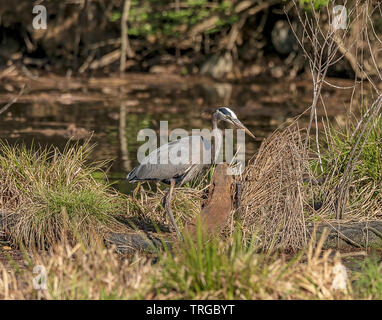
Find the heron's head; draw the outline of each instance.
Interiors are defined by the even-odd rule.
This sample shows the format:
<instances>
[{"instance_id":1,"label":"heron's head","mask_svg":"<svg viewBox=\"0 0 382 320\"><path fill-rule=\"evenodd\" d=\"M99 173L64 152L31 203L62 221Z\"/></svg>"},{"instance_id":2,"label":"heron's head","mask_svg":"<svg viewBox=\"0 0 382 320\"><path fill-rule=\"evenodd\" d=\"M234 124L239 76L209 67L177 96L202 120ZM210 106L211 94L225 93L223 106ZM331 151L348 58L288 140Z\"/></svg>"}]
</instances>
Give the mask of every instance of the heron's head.
<instances>
[{"instance_id":1,"label":"heron's head","mask_svg":"<svg viewBox=\"0 0 382 320\"><path fill-rule=\"evenodd\" d=\"M221 107L216 110L213 114L213 121L219 122L220 121L224 121L229 123L235 127L239 129L244 129L247 134L253 138L255 138L255 137L249 130L249 129L245 127L243 123L239 120L234 112L229 108L225 107Z\"/></svg>"}]
</instances>

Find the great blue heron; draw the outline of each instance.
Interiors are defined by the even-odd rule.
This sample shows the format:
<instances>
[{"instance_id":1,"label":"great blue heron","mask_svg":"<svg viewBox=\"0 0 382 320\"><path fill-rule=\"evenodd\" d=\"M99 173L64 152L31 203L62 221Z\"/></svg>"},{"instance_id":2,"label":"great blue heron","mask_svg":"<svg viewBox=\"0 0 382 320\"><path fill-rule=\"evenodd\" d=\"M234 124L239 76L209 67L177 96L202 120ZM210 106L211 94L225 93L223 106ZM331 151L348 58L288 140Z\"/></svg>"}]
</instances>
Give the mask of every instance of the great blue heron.
<instances>
[{"instance_id":1,"label":"great blue heron","mask_svg":"<svg viewBox=\"0 0 382 320\"><path fill-rule=\"evenodd\" d=\"M216 135L211 143L201 135L191 135L161 146L153 151L146 157L142 160L140 165L134 168L127 176L128 182L149 181L161 182L171 185L165 197L165 209L180 239L182 238L171 209L171 202L173 190L176 184L182 185L196 178L200 175L210 166L214 163L222 145L222 140L220 135ZM223 107L216 110L212 115L212 124L213 132L218 129L217 126L220 121L225 121L240 129L244 129L247 134L254 138L255 137L238 119L235 113L227 107ZM159 159L165 155L172 154L174 152L182 151L186 153L189 160L176 164L168 162L164 163ZM203 161L200 161L200 155L203 155ZM205 159L206 154L209 159Z\"/></svg>"}]
</instances>

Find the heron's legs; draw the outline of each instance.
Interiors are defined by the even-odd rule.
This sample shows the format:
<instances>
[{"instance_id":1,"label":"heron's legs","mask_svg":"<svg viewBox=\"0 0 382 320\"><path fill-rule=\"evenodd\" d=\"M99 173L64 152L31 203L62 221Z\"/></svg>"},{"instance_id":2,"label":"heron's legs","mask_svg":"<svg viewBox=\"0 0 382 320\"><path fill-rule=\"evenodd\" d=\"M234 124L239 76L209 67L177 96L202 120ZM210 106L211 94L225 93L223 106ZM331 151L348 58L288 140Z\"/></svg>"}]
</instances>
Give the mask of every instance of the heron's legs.
<instances>
[{"instance_id":1,"label":"heron's legs","mask_svg":"<svg viewBox=\"0 0 382 320\"><path fill-rule=\"evenodd\" d=\"M170 219L170 220L174 227L180 240L182 240L182 236L177 225L173 215L171 207L172 195L175 184L175 180L171 178L170 183L170 187L166 194L165 199L165 209Z\"/></svg>"},{"instance_id":2,"label":"heron's legs","mask_svg":"<svg viewBox=\"0 0 382 320\"><path fill-rule=\"evenodd\" d=\"M141 185L141 183L142 182L138 181L137 186L134 191L133 193L133 197L135 200L137 196Z\"/></svg>"}]
</instances>

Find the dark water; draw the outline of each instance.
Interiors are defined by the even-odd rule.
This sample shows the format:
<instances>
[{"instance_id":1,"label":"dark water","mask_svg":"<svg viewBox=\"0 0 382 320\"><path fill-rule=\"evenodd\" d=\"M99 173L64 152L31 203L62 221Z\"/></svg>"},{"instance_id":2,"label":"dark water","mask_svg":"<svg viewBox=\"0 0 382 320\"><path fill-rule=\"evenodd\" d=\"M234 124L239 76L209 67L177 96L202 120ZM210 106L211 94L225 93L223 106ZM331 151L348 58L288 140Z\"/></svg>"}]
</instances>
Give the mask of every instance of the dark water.
<instances>
[{"instance_id":1,"label":"dark water","mask_svg":"<svg viewBox=\"0 0 382 320\"><path fill-rule=\"evenodd\" d=\"M0 139L5 139L12 144L22 142L31 146L32 142L42 145L52 145L63 148L70 137L81 141L93 132L92 142L97 144L90 160L112 160L107 168L110 179L120 191L128 192L132 189L124 180L125 174L137 164L136 157L137 148L144 142L137 142L137 132L143 128L151 128L159 132L159 122L168 120L170 129L181 128L188 130L195 128L210 128L210 114L219 106L230 106L246 126L256 135L257 139L252 141L248 136L246 142L246 155L247 159L253 155L263 139L279 126L304 111L310 105L312 89L308 81L296 82L257 82L238 84L224 83L195 79L177 79L170 81L159 75L150 79L135 77L133 82L103 81L94 86L94 81L80 80L61 80L47 81L31 86L18 102L10 107L6 113L0 115ZM333 118L343 113L347 94L331 90L324 91L328 98L329 116ZM1 106L13 95L18 92L10 93L3 89L0 94Z\"/></svg>"}]
</instances>

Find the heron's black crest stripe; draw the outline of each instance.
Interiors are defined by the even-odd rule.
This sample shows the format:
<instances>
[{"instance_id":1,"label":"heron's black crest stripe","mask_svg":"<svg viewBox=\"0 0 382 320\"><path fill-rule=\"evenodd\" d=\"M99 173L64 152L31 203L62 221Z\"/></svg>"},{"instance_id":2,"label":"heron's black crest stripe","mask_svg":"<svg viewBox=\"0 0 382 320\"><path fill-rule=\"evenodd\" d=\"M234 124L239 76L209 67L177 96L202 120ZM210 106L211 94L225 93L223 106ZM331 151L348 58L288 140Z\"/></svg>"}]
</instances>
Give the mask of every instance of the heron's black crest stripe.
<instances>
[{"instance_id":1,"label":"heron's black crest stripe","mask_svg":"<svg viewBox=\"0 0 382 320\"><path fill-rule=\"evenodd\" d=\"M237 119L237 116L235 114L230 108L226 107L222 107L217 110L226 116L229 116L230 118Z\"/></svg>"},{"instance_id":2,"label":"heron's black crest stripe","mask_svg":"<svg viewBox=\"0 0 382 320\"><path fill-rule=\"evenodd\" d=\"M226 115L227 115L231 116L231 112L228 110L226 110L228 109L223 107L218 109L221 113L222 113Z\"/></svg>"}]
</instances>

